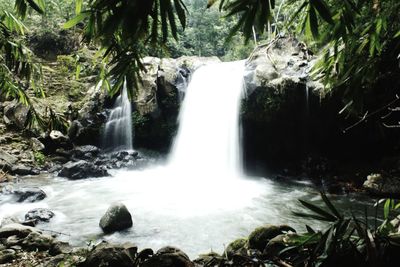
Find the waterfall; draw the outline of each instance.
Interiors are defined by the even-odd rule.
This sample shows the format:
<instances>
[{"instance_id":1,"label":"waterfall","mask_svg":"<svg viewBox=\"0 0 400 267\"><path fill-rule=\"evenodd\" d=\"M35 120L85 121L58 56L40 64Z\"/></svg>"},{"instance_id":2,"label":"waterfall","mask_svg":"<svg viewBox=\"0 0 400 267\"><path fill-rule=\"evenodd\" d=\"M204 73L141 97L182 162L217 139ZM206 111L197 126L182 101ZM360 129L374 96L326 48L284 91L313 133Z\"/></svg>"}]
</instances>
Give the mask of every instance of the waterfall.
<instances>
[{"instance_id":1,"label":"waterfall","mask_svg":"<svg viewBox=\"0 0 400 267\"><path fill-rule=\"evenodd\" d=\"M133 150L132 141L133 138L132 133L132 119L131 104L128 96L126 80L125 80L123 85L123 89L121 93L117 98L111 111L108 119L105 125L104 133L103 138L103 144L105 149L112 150Z\"/></svg>"},{"instance_id":2,"label":"waterfall","mask_svg":"<svg viewBox=\"0 0 400 267\"><path fill-rule=\"evenodd\" d=\"M238 61L236 62L231 62L212 64L201 67L195 71L189 84L186 93L181 109L179 117L179 129L172 150L169 161L169 166L182 171L182 169L189 171L187 172L221 174L225 177L227 175L237 175L241 173L242 166L241 161L239 115L243 84L244 61Z\"/></svg>"}]
</instances>

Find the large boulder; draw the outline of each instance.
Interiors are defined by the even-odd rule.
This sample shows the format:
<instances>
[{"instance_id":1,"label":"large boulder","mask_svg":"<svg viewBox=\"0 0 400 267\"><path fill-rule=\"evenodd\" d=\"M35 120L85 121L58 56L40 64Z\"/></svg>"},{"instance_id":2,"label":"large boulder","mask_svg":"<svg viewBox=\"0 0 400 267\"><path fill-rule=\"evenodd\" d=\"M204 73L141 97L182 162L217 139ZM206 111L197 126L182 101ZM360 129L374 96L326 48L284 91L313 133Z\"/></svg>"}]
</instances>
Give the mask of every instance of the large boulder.
<instances>
[{"instance_id":1,"label":"large boulder","mask_svg":"<svg viewBox=\"0 0 400 267\"><path fill-rule=\"evenodd\" d=\"M163 247L155 254L150 258L142 263L141 267L194 267L194 263L190 261L189 257L182 251L180 249L172 247Z\"/></svg>"},{"instance_id":2,"label":"large boulder","mask_svg":"<svg viewBox=\"0 0 400 267\"><path fill-rule=\"evenodd\" d=\"M367 176L367 180L364 182L363 187L366 191L375 196L384 197L396 197L396 198L400 197L400 178L398 177L386 176L382 174L376 173L378 174L371 174Z\"/></svg>"},{"instance_id":3,"label":"large boulder","mask_svg":"<svg viewBox=\"0 0 400 267\"><path fill-rule=\"evenodd\" d=\"M92 267L96 266L119 267L130 267L134 266L131 258L128 252L125 248L120 246L115 246L104 242L99 245L95 247L95 249L90 252L86 259L83 263L78 266L81 267Z\"/></svg>"},{"instance_id":4,"label":"large boulder","mask_svg":"<svg viewBox=\"0 0 400 267\"><path fill-rule=\"evenodd\" d=\"M319 91L323 86L314 82L309 78L309 71L313 64L312 59L301 43L294 39L286 38L278 38L269 44L256 48L246 63L245 78L245 96L242 102L242 111L243 135L245 158L252 163L263 159L263 165L270 163L301 159L306 155L308 135L307 129L311 107L318 106L320 102Z\"/></svg>"},{"instance_id":5,"label":"large boulder","mask_svg":"<svg viewBox=\"0 0 400 267\"><path fill-rule=\"evenodd\" d=\"M70 161L63 165L61 170L57 176L66 177L74 180L78 179L82 179L92 177L100 177L109 176L109 174L106 169L102 166L98 166L90 162L84 160L80 160L76 162Z\"/></svg>"},{"instance_id":6,"label":"large boulder","mask_svg":"<svg viewBox=\"0 0 400 267\"><path fill-rule=\"evenodd\" d=\"M113 232L123 230L132 227L133 223L132 221L132 217L127 208L124 204L120 203L116 203L116 204L111 205L106 212L102 217L99 223L99 225L105 234L106 233L111 233Z\"/></svg>"}]
</instances>

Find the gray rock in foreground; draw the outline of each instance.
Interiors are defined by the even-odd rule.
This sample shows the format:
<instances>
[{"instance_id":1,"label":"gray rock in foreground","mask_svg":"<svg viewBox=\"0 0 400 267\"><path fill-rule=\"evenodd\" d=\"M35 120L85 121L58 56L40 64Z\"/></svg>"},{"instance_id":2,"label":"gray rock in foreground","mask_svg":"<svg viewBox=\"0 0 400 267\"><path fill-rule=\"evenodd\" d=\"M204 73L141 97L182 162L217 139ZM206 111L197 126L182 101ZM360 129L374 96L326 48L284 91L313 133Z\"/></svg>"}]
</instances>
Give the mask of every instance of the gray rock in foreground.
<instances>
[{"instance_id":1,"label":"gray rock in foreground","mask_svg":"<svg viewBox=\"0 0 400 267\"><path fill-rule=\"evenodd\" d=\"M99 225L102 229L104 233L111 233L113 232L123 230L132 227L133 223L132 221L132 217L125 205L121 203L117 203L112 205L111 205L101 219Z\"/></svg>"}]
</instances>

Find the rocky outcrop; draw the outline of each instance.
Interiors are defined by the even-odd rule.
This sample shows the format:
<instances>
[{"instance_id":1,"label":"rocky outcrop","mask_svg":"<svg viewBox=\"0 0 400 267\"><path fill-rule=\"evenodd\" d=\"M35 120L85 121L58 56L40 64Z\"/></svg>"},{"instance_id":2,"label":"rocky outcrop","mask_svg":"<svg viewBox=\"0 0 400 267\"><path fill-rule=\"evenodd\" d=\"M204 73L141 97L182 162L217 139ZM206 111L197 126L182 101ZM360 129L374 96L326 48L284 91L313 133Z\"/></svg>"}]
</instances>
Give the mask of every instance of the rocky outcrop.
<instances>
[{"instance_id":1,"label":"rocky outcrop","mask_svg":"<svg viewBox=\"0 0 400 267\"><path fill-rule=\"evenodd\" d=\"M319 94L318 90L322 88L320 84L312 82L308 75L313 63L312 58L303 44L294 39L286 38L277 38L268 44L257 48L246 62L245 85L245 95L242 105L243 136L245 157L246 161L255 162L261 160L269 162L300 159L306 155L308 136L307 127L311 105L319 105Z\"/></svg>"},{"instance_id":2,"label":"rocky outcrop","mask_svg":"<svg viewBox=\"0 0 400 267\"><path fill-rule=\"evenodd\" d=\"M99 223L99 225L105 234L106 233L111 233L117 231L124 230L128 228L132 227L133 223L132 221L132 217L130 213L125 205L121 203L118 203L111 205L102 217Z\"/></svg>"},{"instance_id":3,"label":"rocky outcrop","mask_svg":"<svg viewBox=\"0 0 400 267\"><path fill-rule=\"evenodd\" d=\"M88 91L84 100L83 101L84 105L78 112L78 118L72 121L70 127L68 131L68 135L70 139L74 144L79 145L91 145L100 146L101 144L102 128L106 120L104 109L105 101L107 97L107 91L101 89L101 82L95 86L91 87Z\"/></svg>"},{"instance_id":4,"label":"rocky outcrop","mask_svg":"<svg viewBox=\"0 0 400 267\"><path fill-rule=\"evenodd\" d=\"M366 191L375 196L384 197L396 197L396 198L400 197L400 178L399 178L395 176L389 176L378 173L374 174L371 174L367 176L367 180L364 182L363 187Z\"/></svg>"},{"instance_id":5,"label":"rocky outcrop","mask_svg":"<svg viewBox=\"0 0 400 267\"><path fill-rule=\"evenodd\" d=\"M90 177L102 177L109 176L109 174L106 169L105 167L96 165L94 163L83 160L80 160L76 162L70 161L63 165L60 172L59 172L58 176L64 177L75 180L78 179L82 179Z\"/></svg>"}]
</instances>

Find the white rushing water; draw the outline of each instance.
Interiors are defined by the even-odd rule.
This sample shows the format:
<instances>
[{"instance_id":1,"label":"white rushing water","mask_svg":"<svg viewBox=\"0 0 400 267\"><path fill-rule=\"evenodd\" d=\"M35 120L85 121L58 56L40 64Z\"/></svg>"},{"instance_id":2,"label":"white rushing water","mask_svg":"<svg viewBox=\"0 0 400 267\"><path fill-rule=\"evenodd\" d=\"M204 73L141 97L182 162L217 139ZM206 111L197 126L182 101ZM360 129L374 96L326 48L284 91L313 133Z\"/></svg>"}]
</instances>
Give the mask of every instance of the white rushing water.
<instances>
[{"instance_id":1,"label":"white rushing water","mask_svg":"<svg viewBox=\"0 0 400 267\"><path fill-rule=\"evenodd\" d=\"M200 67L194 74L189 85L181 110L179 120L179 130L177 134L170 158L169 167L181 171L187 171L191 173L195 170L197 174L212 173L225 177L235 175L239 175L241 171L241 158L240 139L239 114L243 83L244 61L238 61L215 64Z\"/></svg>"},{"instance_id":2,"label":"white rushing water","mask_svg":"<svg viewBox=\"0 0 400 267\"><path fill-rule=\"evenodd\" d=\"M105 125L103 136L103 145L105 149L112 150L132 150L133 146L132 145L133 140L132 131L132 117L131 104L128 95L126 80L125 80L123 85L123 89L120 94L115 101L114 106L110 113L109 117Z\"/></svg>"},{"instance_id":3,"label":"white rushing water","mask_svg":"<svg viewBox=\"0 0 400 267\"><path fill-rule=\"evenodd\" d=\"M111 177L97 178L74 181L50 176L25 180L22 186L33 185L39 186L49 195L43 201L32 203L15 203L9 195L0 195L0 218L13 215L23 219L24 214L32 208L43 207L51 209L57 214L50 222L38 225L39 228L65 233L59 237L75 245L85 245L88 240L104 239L118 243L127 242L135 243L141 248L149 247L156 249L168 245L177 246L194 258L201 253L205 253L211 250L221 253L226 245L234 239L247 236L255 227L268 223L277 224L286 223L298 228L306 222L292 215L292 211L302 211L296 200L300 198L316 199L318 194L312 189L304 185L279 184L262 178L250 178L241 176L239 112L244 62L234 62L210 65L202 67L195 72L187 90L180 118L180 128L168 164L164 166L157 163L142 170L123 170L113 171ZM98 225L100 218L112 202L123 202L132 213L133 227L127 230L109 235L104 235ZM117 118L123 118L121 109L128 108L128 104L124 105L113 116L117 128L125 133L127 123L118 122ZM122 102L127 103L126 89L115 105L120 106Z\"/></svg>"}]
</instances>

